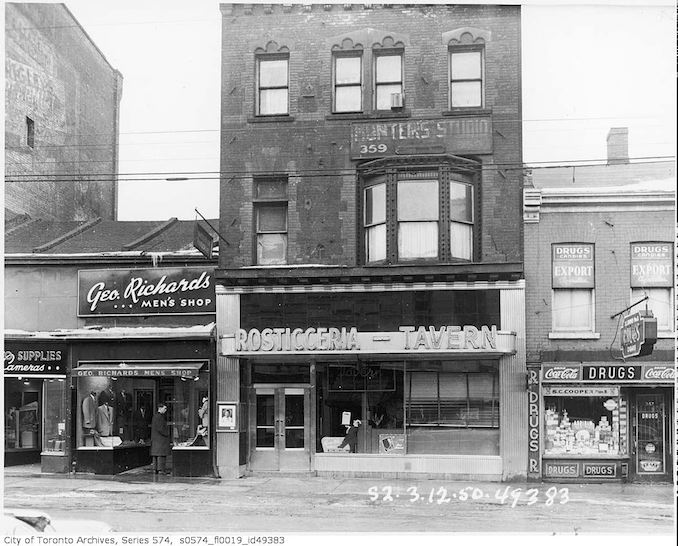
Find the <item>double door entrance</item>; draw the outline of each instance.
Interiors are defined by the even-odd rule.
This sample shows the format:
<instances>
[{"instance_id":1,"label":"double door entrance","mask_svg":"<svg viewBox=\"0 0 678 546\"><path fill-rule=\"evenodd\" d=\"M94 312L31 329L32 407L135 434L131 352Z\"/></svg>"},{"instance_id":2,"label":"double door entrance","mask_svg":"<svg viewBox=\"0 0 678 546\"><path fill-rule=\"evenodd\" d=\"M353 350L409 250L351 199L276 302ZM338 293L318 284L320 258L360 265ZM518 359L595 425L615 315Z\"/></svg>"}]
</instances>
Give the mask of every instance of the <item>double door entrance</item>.
<instances>
[{"instance_id":1,"label":"double door entrance","mask_svg":"<svg viewBox=\"0 0 678 546\"><path fill-rule=\"evenodd\" d=\"M250 449L249 466L251 471L308 471L311 467L311 441L310 390L308 386L255 385L250 392L250 422L249 441Z\"/></svg>"}]
</instances>

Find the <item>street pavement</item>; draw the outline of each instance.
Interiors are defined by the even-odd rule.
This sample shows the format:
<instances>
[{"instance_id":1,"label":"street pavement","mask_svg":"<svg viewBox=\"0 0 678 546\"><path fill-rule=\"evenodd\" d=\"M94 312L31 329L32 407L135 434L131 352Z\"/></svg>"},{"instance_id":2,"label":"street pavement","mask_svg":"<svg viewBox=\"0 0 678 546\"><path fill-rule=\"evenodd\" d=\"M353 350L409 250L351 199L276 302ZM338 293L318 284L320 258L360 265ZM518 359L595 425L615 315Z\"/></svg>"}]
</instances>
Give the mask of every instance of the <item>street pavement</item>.
<instances>
[{"instance_id":1,"label":"street pavement","mask_svg":"<svg viewBox=\"0 0 678 546\"><path fill-rule=\"evenodd\" d=\"M54 516L105 520L118 532L195 533L259 532L276 533L335 533L358 532L381 533L542 533L553 535L634 534L653 537L653 546L662 537L675 536L675 492L673 484L576 484L460 482L410 479L388 480L280 476L258 476L229 480L159 476L146 472L104 477L79 474L75 476L51 475L9 467L4 470L4 503L6 507L41 509Z\"/></svg>"}]
</instances>

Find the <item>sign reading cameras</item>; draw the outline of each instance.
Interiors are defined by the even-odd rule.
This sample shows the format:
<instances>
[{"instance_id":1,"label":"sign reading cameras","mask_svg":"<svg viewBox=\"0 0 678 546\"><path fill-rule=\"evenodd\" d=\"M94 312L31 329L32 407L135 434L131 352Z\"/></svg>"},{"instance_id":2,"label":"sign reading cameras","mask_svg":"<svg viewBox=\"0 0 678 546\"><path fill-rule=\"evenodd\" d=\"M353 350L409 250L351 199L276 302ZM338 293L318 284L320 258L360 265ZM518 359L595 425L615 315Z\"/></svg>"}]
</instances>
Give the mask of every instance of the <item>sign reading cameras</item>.
<instances>
[{"instance_id":1,"label":"sign reading cameras","mask_svg":"<svg viewBox=\"0 0 678 546\"><path fill-rule=\"evenodd\" d=\"M160 268L156 269L134 269L82 270L78 272L78 316L117 315L164 315L187 314L210 314L216 312L214 276L214 268Z\"/></svg>"}]
</instances>

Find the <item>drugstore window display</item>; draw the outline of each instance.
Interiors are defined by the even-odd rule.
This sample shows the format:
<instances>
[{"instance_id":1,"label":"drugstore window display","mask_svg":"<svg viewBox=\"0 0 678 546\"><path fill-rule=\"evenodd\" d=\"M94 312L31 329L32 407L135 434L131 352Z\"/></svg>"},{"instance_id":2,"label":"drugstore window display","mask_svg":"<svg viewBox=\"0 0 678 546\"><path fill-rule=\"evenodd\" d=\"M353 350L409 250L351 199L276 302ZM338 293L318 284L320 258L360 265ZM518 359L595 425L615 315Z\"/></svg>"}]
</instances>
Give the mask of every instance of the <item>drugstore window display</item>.
<instances>
[{"instance_id":1,"label":"drugstore window display","mask_svg":"<svg viewBox=\"0 0 678 546\"><path fill-rule=\"evenodd\" d=\"M171 433L171 441L174 446L209 446L208 397L209 373L201 373L195 377L166 377L155 379L138 378L80 377L77 385L78 401L76 445L80 448L119 448L148 445L150 441L150 423L158 402L163 401L169 406L166 416Z\"/></svg>"},{"instance_id":2,"label":"drugstore window display","mask_svg":"<svg viewBox=\"0 0 678 546\"><path fill-rule=\"evenodd\" d=\"M621 397L545 397L545 446L544 455L553 456L616 456L625 455L627 451L626 440L626 417L620 409L626 406Z\"/></svg>"}]
</instances>

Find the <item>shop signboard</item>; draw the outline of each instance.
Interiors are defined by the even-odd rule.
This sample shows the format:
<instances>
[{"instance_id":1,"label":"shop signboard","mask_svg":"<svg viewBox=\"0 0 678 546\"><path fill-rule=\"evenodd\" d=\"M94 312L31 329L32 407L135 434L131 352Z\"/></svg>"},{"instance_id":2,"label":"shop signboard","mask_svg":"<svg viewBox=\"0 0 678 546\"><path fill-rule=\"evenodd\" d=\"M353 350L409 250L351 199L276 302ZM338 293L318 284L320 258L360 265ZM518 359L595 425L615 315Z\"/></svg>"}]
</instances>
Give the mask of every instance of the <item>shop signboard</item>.
<instances>
[{"instance_id":1,"label":"shop signboard","mask_svg":"<svg viewBox=\"0 0 678 546\"><path fill-rule=\"evenodd\" d=\"M194 229L194 237L193 244L195 248L209 260L213 259L213 249L214 243L212 234L197 221L196 221Z\"/></svg>"},{"instance_id":2,"label":"shop signboard","mask_svg":"<svg viewBox=\"0 0 678 546\"><path fill-rule=\"evenodd\" d=\"M617 478L617 466L615 462L603 463L595 462L597 463L583 463L583 476L593 478Z\"/></svg>"},{"instance_id":3,"label":"shop signboard","mask_svg":"<svg viewBox=\"0 0 678 546\"><path fill-rule=\"evenodd\" d=\"M182 268L83 270L78 272L78 316L153 315L201 314L211 314L216 312L214 268L191 268Z\"/></svg>"},{"instance_id":4,"label":"shop signboard","mask_svg":"<svg viewBox=\"0 0 678 546\"><path fill-rule=\"evenodd\" d=\"M464 326L400 326L398 332L360 332L354 327L330 327L288 328L238 329L234 335L227 335L222 338L221 354L270 353L285 354L322 352L327 353L391 353L462 352L466 354L515 354L515 332L499 332L495 325L487 326L462 325Z\"/></svg>"},{"instance_id":5,"label":"shop signboard","mask_svg":"<svg viewBox=\"0 0 678 546\"><path fill-rule=\"evenodd\" d=\"M631 286L635 288L652 287L671 287L673 284L673 246L669 243L655 242L631 243Z\"/></svg>"},{"instance_id":6,"label":"shop signboard","mask_svg":"<svg viewBox=\"0 0 678 546\"><path fill-rule=\"evenodd\" d=\"M552 245L552 288L594 288L594 245L583 243L560 243Z\"/></svg>"},{"instance_id":7,"label":"shop signboard","mask_svg":"<svg viewBox=\"0 0 678 546\"><path fill-rule=\"evenodd\" d=\"M406 450L405 445L405 434L379 434L379 452L383 454L405 454Z\"/></svg>"},{"instance_id":8,"label":"shop signboard","mask_svg":"<svg viewBox=\"0 0 678 546\"><path fill-rule=\"evenodd\" d=\"M636 312L625 317L624 318L621 330L621 349L623 358L630 358L639 355L643 344L645 340L644 329L644 323L640 313Z\"/></svg>"},{"instance_id":9,"label":"shop signboard","mask_svg":"<svg viewBox=\"0 0 678 546\"><path fill-rule=\"evenodd\" d=\"M542 366L542 382L548 383L604 383L673 383L675 379L675 368L668 364L639 364L633 365L600 363L602 364L567 364L549 363Z\"/></svg>"},{"instance_id":10,"label":"shop signboard","mask_svg":"<svg viewBox=\"0 0 678 546\"><path fill-rule=\"evenodd\" d=\"M619 396L619 387L614 386L606 387L569 386L565 387L557 386L545 386L543 391L544 396L587 397Z\"/></svg>"},{"instance_id":11,"label":"shop signboard","mask_svg":"<svg viewBox=\"0 0 678 546\"><path fill-rule=\"evenodd\" d=\"M540 417L539 392L539 368L530 366L527 371L528 407L528 477L537 479L539 477L540 469Z\"/></svg>"},{"instance_id":12,"label":"shop signboard","mask_svg":"<svg viewBox=\"0 0 678 546\"><path fill-rule=\"evenodd\" d=\"M401 121L397 120L351 124L351 133L350 150L352 159L380 157L395 155L405 155L421 153L490 153L492 149L492 121L489 115L469 118L426 119Z\"/></svg>"},{"instance_id":13,"label":"shop signboard","mask_svg":"<svg viewBox=\"0 0 678 546\"><path fill-rule=\"evenodd\" d=\"M34 342L18 342L6 341L4 352L4 376L26 376L65 375L67 370L68 346L62 343Z\"/></svg>"},{"instance_id":14,"label":"shop signboard","mask_svg":"<svg viewBox=\"0 0 678 546\"><path fill-rule=\"evenodd\" d=\"M579 477L580 473L579 462L573 462L545 461L544 466L544 476L551 478L572 478Z\"/></svg>"}]
</instances>

